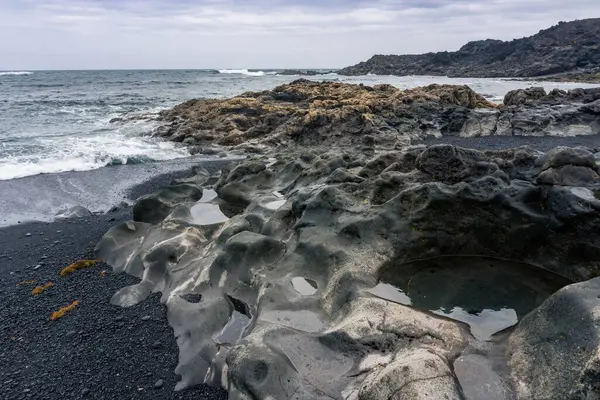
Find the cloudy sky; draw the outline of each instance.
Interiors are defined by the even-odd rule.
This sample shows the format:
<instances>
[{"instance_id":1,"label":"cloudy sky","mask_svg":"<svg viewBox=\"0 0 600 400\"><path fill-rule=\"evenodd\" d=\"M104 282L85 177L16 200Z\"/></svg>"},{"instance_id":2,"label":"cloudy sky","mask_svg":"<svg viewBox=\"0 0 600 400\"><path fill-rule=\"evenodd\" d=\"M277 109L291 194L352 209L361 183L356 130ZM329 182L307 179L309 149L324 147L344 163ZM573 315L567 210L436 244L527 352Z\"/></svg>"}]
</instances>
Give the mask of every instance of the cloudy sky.
<instances>
[{"instance_id":1,"label":"cloudy sky","mask_svg":"<svg viewBox=\"0 0 600 400\"><path fill-rule=\"evenodd\" d=\"M469 40L488 38L510 39L530 35L561 20L600 17L598 0L331 0L0 0L0 69L93 69L116 68L235 68L342 67L369 58L372 54L409 53L456 49Z\"/></svg>"}]
</instances>

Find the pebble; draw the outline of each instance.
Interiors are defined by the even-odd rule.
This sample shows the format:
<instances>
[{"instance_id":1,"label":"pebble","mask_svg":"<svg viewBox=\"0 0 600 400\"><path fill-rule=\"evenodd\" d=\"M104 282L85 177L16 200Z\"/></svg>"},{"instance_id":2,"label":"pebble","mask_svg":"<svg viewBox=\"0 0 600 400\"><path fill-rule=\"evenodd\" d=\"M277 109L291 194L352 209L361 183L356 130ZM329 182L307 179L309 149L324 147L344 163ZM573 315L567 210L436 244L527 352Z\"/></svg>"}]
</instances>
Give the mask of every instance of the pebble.
<instances>
[{"instance_id":1,"label":"pebble","mask_svg":"<svg viewBox=\"0 0 600 400\"><path fill-rule=\"evenodd\" d=\"M75 331L70 331L64 335L68 338L69 338L73 337L77 335L77 332Z\"/></svg>"},{"instance_id":2,"label":"pebble","mask_svg":"<svg viewBox=\"0 0 600 400\"><path fill-rule=\"evenodd\" d=\"M163 386L164 382L162 379L157 380L154 384L154 388L157 389L161 388Z\"/></svg>"},{"instance_id":3,"label":"pebble","mask_svg":"<svg viewBox=\"0 0 600 400\"><path fill-rule=\"evenodd\" d=\"M38 264L39 265L36 265L33 269L33 270L37 270L41 268L42 266Z\"/></svg>"},{"instance_id":4,"label":"pebble","mask_svg":"<svg viewBox=\"0 0 600 400\"><path fill-rule=\"evenodd\" d=\"M30 233L26 233L25 237L26 235L26 237L30 237L33 235Z\"/></svg>"},{"instance_id":5,"label":"pebble","mask_svg":"<svg viewBox=\"0 0 600 400\"><path fill-rule=\"evenodd\" d=\"M81 392L82 396L85 396L90 393L90 389L86 388L83 388Z\"/></svg>"},{"instance_id":6,"label":"pebble","mask_svg":"<svg viewBox=\"0 0 600 400\"><path fill-rule=\"evenodd\" d=\"M153 343L152 346L154 348L159 348L161 346L161 342L159 341L157 341Z\"/></svg>"},{"instance_id":7,"label":"pebble","mask_svg":"<svg viewBox=\"0 0 600 400\"><path fill-rule=\"evenodd\" d=\"M123 321L124 319L124 317L122 316L117 316L115 319L115 321L120 322L118 321Z\"/></svg>"},{"instance_id":8,"label":"pebble","mask_svg":"<svg viewBox=\"0 0 600 400\"><path fill-rule=\"evenodd\" d=\"M151 318L151 316L147 315L141 318L143 321L149 321Z\"/></svg>"}]
</instances>

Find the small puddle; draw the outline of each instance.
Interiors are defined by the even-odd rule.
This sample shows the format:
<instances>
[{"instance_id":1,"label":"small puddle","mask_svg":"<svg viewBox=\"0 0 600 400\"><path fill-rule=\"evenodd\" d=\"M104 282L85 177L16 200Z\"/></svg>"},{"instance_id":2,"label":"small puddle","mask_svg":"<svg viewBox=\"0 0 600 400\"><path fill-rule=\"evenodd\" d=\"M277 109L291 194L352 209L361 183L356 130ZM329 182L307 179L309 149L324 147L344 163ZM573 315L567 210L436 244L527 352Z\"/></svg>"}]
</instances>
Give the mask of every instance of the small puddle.
<instances>
[{"instance_id":1,"label":"small puddle","mask_svg":"<svg viewBox=\"0 0 600 400\"><path fill-rule=\"evenodd\" d=\"M201 198L198 202L199 203L205 203L210 202L217 198L218 196L217 192L215 190L211 189L203 189L202 197Z\"/></svg>"},{"instance_id":2,"label":"small puddle","mask_svg":"<svg viewBox=\"0 0 600 400\"><path fill-rule=\"evenodd\" d=\"M237 311L234 311L231 316L227 324L223 328L219 334L213 337L213 341L218 344L236 344L243 336L244 330L249 326L251 322L251 318Z\"/></svg>"},{"instance_id":3,"label":"small puddle","mask_svg":"<svg viewBox=\"0 0 600 400\"><path fill-rule=\"evenodd\" d=\"M199 225L209 225L226 222L230 219L222 212L218 204L198 202L190 208L190 212L192 219L192 223Z\"/></svg>"},{"instance_id":4,"label":"small puddle","mask_svg":"<svg viewBox=\"0 0 600 400\"><path fill-rule=\"evenodd\" d=\"M540 268L518 262L479 257L470 257L450 256L399 265L389 264L383 267L380 272L380 282L375 288L368 290L371 294L391 301L429 311L468 324L474 337L482 341L490 340L493 335L516 324L521 318L541 304L546 298L572 282L565 278Z\"/></svg>"},{"instance_id":5,"label":"small puddle","mask_svg":"<svg viewBox=\"0 0 600 400\"><path fill-rule=\"evenodd\" d=\"M281 199L283 200L279 200L273 201L263 204L265 208L272 210L277 210L281 208L286 202L288 200L284 199Z\"/></svg>"},{"instance_id":6,"label":"small puddle","mask_svg":"<svg viewBox=\"0 0 600 400\"><path fill-rule=\"evenodd\" d=\"M293 288L303 296L309 296L314 295L317 291L318 287L316 282L312 280L301 277L295 277L291 280Z\"/></svg>"}]
</instances>

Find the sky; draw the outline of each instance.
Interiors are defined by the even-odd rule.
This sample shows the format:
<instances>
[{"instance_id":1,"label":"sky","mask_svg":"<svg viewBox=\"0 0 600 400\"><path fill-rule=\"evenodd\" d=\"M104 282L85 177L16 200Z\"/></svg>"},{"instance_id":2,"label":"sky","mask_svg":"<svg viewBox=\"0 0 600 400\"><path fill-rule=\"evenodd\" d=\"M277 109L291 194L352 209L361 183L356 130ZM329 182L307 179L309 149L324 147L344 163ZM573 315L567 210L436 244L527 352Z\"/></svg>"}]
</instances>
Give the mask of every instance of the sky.
<instances>
[{"instance_id":1,"label":"sky","mask_svg":"<svg viewBox=\"0 0 600 400\"><path fill-rule=\"evenodd\" d=\"M109 0L0 0L0 70L65 69L208 68L336 68L351 65L369 58L374 54L404 54L457 49L468 41L489 38L506 40L531 35L560 21L600 17L598 0L357 0Z\"/></svg>"}]
</instances>

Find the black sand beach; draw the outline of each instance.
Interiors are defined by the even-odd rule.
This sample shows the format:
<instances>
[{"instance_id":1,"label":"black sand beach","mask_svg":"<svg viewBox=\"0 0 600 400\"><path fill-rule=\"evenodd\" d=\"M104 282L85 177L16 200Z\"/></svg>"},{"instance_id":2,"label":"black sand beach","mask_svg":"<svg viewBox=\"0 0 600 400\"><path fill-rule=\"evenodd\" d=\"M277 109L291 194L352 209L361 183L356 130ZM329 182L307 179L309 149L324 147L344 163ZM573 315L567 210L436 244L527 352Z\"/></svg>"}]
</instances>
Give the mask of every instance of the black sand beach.
<instances>
[{"instance_id":1,"label":"black sand beach","mask_svg":"<svg viewBox=\"0 0 600 400\"><path fill-rule=\"evenodd\" d=\"M0 397L7 399L61 399L70 398L109 399L223 399L228 397L222 389L202 386L181 392L173 392L178 378L174 372L178 358L178 349L172 330L167 323L165 307L159 301L160 295L156 294L138 306L126 309L111 305L109 301L114 293L125 286L136 283L137 279L124 274L114 275L106 264L101 263L65 277L59 275L62 268L77 260L94 258L92 249L106 231L119 222L131 219L131 207L104 214L47 223L23 223L0 229L0 365ZM187 170L160 175L142 184L130 188L130 194L135 196L150 192L176 178L185 175ZM79 306L60 320L50 321L52 313L76 300L80 301ZM55 285L37 297L32 294L34 287L51 281ZM224 162L216 161L204 166L214 173ZM36 283L21 284L28 280Z\"/></svg>"}]
</instances>

